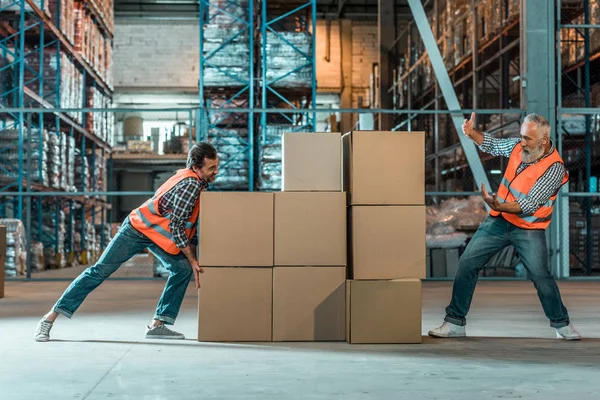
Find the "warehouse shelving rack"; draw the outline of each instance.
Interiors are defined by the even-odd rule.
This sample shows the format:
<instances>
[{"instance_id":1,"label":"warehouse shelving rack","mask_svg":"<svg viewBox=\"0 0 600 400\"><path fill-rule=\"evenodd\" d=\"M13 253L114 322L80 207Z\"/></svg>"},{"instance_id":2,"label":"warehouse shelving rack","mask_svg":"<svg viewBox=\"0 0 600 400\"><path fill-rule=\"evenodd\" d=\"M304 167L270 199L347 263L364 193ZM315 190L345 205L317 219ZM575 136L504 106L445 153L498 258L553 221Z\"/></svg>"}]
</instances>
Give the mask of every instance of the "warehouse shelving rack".
<instances>
[{"instance_id":1,"label":"warehouse shelving rack","mask_svg":"<svg viewBox=\"0 0 600 400\"><path fill-rule=\"evenodd\" d=\"M95 169L96 149L104 159L111 153L111 145L86 128L86 113L78 109L86 107L86 88L92 86L108 97L112 97L112 88L96 69L76 50L68 38L52 21L44 1L16 0L3 3L0 9L0 79L0 106L5 109L19 110L0 113L0 131L12 130L17 133L14 144L0 148L0 154L12 152L18 154L15 165L1 165L4 177L0 183L0 194L3 198L0 212L5 218L13 205L12 216L25 222L29 246L34 238L38 241L53 242L50 247L58 251L58 222L60 210L69 210L66 229L65 252L70 260L74 257L73 251L74 217L76 208L82 220L96 220L97 215L101 215L101 248L105 248L104 225L106 212L110 210L110 205L87 187L78 188L78 193L66 194L60 189L43 184L41 160L37 171L30 171L31 137L37 132L38 155L43 152L42 133L44 129L57 132L63 132L76 141L82 163L87 152L91 149L91 172ZM55 111L63 107L60 90L61 80L61 55L65 55L82 75L83 81L80 105L68 110ZM84 1L84 7L99 27L103 38L113 39L105 19L92 1ZM48 207L54 208L55 216L53 223L56 228L55 234L50 238L42 232L43 212ZM81 224L82 246L81 261L87 263L89 258L95 258L99 254L87 254L84 223ZM49 52L55 57L56 67L53 71L45 70L44 55ZM32 218L37 218L38 232L32 232ZM60 26L60 9L56 25ZM31 207L34 199L36 204L35 211ZM31 275L31 268L27 268L27 276ZM32 89L33 84L38 87L37 91Z\"/></svg>"},{"instance_id":2,"label":"warehouse shelving rack","mask_svg":"<svg viewBox=\"0 0 600 400\"><path fill-rule=\"evenodd\" d=\"M208 140L217 146L227 146L237 142L237 151L220 165L221 175L228 175L232 165L238 164L247 165L248 171L248 181L246 189L253 190L254 184L254 146L255 128L253 112L235 112L237 107L253 109L255 105L255 85L254 78L255 64L254 37L256 20L253 0L199 0L200 48L199 102L202 110L196 117L196 124L201 127L199 136L203 140ZM243 34L248 36L248 60L241 73L221 66L212 61L225 59L233 56L229 46L234 44ZM237 31L233 30L229 35L223 35L221 43L214 49L206 51L207 42L205 28L211 24L219 17L228 19L242 28ZM220 73L222 77L231 79L235 82L224 88L222 85L209 83L207 77L208 67ZM246 139L234 133L238 130L247 128L248 133ZM223 112L206 111L205 108L218 108ZM233 187L238 190L242 187Z\"/></svg>"},{"instance_id":3,"label":"warehouse shelving rack","mask_svg":"<svg viewBox=\"0 0 600 400\"><path fill-rule=\"evenodd\" d=\"M442 8L446 7L446 0L429 0L428 4L431 27L438 45L446 57L444 61L462 108L490 111L478 115L478 124L490 132L505 135L517 132L522 106L519 77L521 43L519 14L510 9L512 0L498 2L501 22L496 30L486 30L480 12L486 1L478 0L463 1L464 10L447 21L445 29L440 22ZM460 147L452 120L445 115L397 115L393 130L426 129L434 134L426 142L427 182L429 190L437 192L471 191L476 189ZM415 22L410 22L398 35L391 50L396 54L403 54L402 48L408 49L406 58L398 59L393 84L387 92L393 96L394 109L442 110L447 108L429 62L429 57L423 46ZM482 157L482 161L488 170L503 170L504 159ZM489 177L494 190L498 186L501 175ZM455 34L459 28L463 29L460 35ZM456 49L457 44L462 51ZM490 123L493 115L494 123Z\"/></svg>"},{"instance_id":4,"label":"warehouse shelving rack","mask_svg":"<svg viewBox=\"0 0 600 400\"><path fill-rule=\"evenodd\" d=\"M222 163L222 175L227 175L229 163L246 162L248 167L248 191L255 191L260 173L260 150L279 139L268 137L267 128L270 124L290 125L290 131L313 131L315 124L315 114L302 110L316 107L315 45L313 28L316 24L316 0L285 1L281 0L263 0L258 2L247 0L200 0L200 78L199 82L200 112L196 118L196 124L201 127L201 138L205 140L212 131L216 137L208 139L220 145L229 145L232 138L231 131L243 127L248 129L247 140L242 140L237 155ZM249 55L247 66L243 74L236 74L210 61L214 59L222 59L232 56L228 46L244 33L249 35L247 44ZM205 30L219 16L225 16L244 27L224 37L220 46L207 52L205 48L207 41ZM274 38L283 42L295 57L302 59L302 65L278 68L275 72L268 62L270 55L268 49L271 44L267 38ZM283 36L289 31L302 33L308 40L310 51L302 51ZM225 86L212 85L207 77L208 68L219 71L224 77L235 80L237 84ZM297 87L280 84L298 72L306 73L309 77L305 86ZM254 112L258 107L265 109L283 108L298 109L297 114ZM206 108L218 108L224 112L207 111ZM239 17L243 9L245 18ZM218 104L213 100L218 97Z\"/></svg>"},{"instance_id":5,"label":"warehouse shelving rack","mask_svg":"<svg viewBox=\"0 0 600 400\"><path fill-rule=\"evenodd\" d=\"M559 128L558 145L570 175L571 183L562 191L569 199L567 215L564 219L561 241L561 248L569 249L568 257L564 262L570 264L570 273L578 275L598 275L600 268L600 256L598 233L600 226L598 197L600 193L593 183L600 175L600 148L597 141L600 137L598 88L600 88L600 46L598 46L598 36L600 32L600 5L598 1L582 0L578 2L559 0L556 3L556 36L560 51L557 52L557 124ZM566 61L562 49L579 52L579 56L574 60L570 56ZM568 36L569 31L574 32L575 39Z\"/></svg>"}]
</instances>

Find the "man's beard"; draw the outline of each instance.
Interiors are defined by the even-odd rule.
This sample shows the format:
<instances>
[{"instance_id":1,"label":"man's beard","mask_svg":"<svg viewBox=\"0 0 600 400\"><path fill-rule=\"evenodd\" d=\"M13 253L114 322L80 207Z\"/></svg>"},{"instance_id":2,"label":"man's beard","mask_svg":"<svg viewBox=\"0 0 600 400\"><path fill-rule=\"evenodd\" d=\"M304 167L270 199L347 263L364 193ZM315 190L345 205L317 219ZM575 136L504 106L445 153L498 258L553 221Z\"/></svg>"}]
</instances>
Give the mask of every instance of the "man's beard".
<instances>
[{"instance_id":1,"label":"man's beard","mask_svg":"<svg viewBox=\"0 0 600 400\"><path fill-rule=\"evenodd\" d=\"M531 163L536 161L541 158L544 154L544 150L542 145L540 144L537 148L533 150L523 149L522 156L522 161L526 163Z\"/></svg>"}]
</instances>

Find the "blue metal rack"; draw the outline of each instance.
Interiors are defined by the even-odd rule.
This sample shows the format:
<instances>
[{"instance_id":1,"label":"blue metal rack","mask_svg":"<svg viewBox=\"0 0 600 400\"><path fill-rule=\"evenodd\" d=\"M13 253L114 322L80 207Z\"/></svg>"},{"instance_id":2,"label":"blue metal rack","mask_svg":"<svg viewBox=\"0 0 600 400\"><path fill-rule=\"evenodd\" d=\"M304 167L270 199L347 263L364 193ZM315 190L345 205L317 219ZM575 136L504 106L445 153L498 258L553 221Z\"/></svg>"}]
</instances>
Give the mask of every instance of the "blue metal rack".
<instances>
[{"instance_id":1,"label":"blue metal rack","mask_svg":"<svg viewBox=\"0 0 600 400\"><path fill-rule=\"evenodd\" d=\"M200 0L200 62L199 97L201 107L218 108L218 111L205 111L196 116L196 125L201 127L196 136L201 140L208 140L218 147L231 149L220 165L221 171L215 186L221 189L237 189L246 188L252 192L254 185L254 112L236 112L236 108L255 108L254 65L254 0ZM244 170L247 175L247 182L243 182ZM241 175L242 182L234 180ZM247 50L247 60L244 60L244 54Z\"/></svg>"},{"instance_id":2,"label":"blue metal rack","mask_svg":"<svg viewBox=\"0 0 600 400\"><path fill-rule=\"evenodd\" d=\"M48 180L44 179L45 161L44 135L58 135L62 132L81 143L80 157L86 157L86 150L93 146L110 153L110 146L85 128L85 115L78 111L63 112L41 112L42 109L66 107L61 98L61 72L63 60L68 60L82 76L82 92L81 103L68 105L74 108L86 108L86 88L93 85L106 96L112 96L112 89L76 50L63 34L53 23L42 1L24 0L15 0L4 4L0 9L1 20L0 27L0 106L5 109L18 107L21 111L0 113L0 135L6 138L0 146L0 157L12 161L0 164L0 193L14 191L24 195L2 197L0 213L5 218L12 204L13 217L24 221L29 243L36 239L58 251L58 218L62 209L71 211L67 226L66 251L72 251L72 235L74 231L71 220L75 202L82 204L82 210L87 205L93 208L81 215L84 219L97 208L105 209L110 207L106 203L80 196L53 196L50 192L60 192L60 188L50 186ZM55 218L53 222L55 229L54 236L42 231L45 199L54 198L51 208ZM112 37L103 21L100 26L105 36ZM33 155L37 155L38 161L36 168L32 168L31 162ZM92 7L87 10L99 21L97 10ZM47 69L46 57L52 57L51 70ZM32 232L32 217L36 220L37 230ZM86 137L91 145L86 146Z\"/></svg>"},{"instance_id":3,"label":"blue metal rack","mask_svg":"<svg viewBox=\"0 0 600 400\"><path fill-rule=\"evenodd\" d=\"M232 176L232 170L246 167L248 171L247 191L256 190L256 179L260 166L261 151L267 146L272 145L280 140L277 134L271 136L267 131L270 126L285 126L287 131L314 131L316 115L305 110L316 108L316 80L314 30L316 23L316 0L289 1L275 0L200 0L200 69L199 92L201 111L197 116L196 125L200 127L199 139L207 139L222 148L236 148L236 152L221 163L222 177ZM258 105L263 109L284 108L298 110L297 114L254 112ZM273 54L268 50L276 44L284 53ZM304 48L290 39L290 35L299 38ZM217 185L219 189L239 189L239 187ZM239 129L247 129L247 136L240 137ZM208 111L203 108L217 108L219 111ZM233 62L234 67L227 67L228 61ZM249 110L242 112L238 108ZM255 40L255 34L260 34Z\"/></svg>"}]
</instances>

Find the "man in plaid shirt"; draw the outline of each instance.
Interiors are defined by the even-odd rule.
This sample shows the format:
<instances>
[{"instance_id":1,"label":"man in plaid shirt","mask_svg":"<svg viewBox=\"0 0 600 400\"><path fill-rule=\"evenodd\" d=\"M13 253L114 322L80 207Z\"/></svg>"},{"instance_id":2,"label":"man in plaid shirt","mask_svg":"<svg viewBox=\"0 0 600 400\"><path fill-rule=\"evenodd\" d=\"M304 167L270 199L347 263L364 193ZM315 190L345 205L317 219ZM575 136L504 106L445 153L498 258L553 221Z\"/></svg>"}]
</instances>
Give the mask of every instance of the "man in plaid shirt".
<instances>
[{"instance_id":1,"label":"man in plaid shirt","mask_svg":"<svg viewBox=\"0 0 600 400\"><path fill-rule=\"evenodd\" d=\"M578 340L582 337L570 322L568 312L562 301L558 286L549 271L545 231L550 222L554 203L559 190L569 179L563 161L550 140L550 124L545 118L536 114L527 115L521 127L521 139L498 139L474 129L475 112L469 120L465 120L462 128L464 134L474 141L482 151L493 155L508 157L509 161L497 194L490 195L482 184L482 197L491 209L490 214L476 232L460 259L454 282L451 302L446 309L446 316L441 326L428 332L430 336L444 338L466 336L466 319L480 271L493 255L508 245L513 245L537 290L539 298L545 313L558 338L569 340Z\"/></svg>"},{"instance_id":2,"label":"man in plaid shirt","mask_svg":"<svg viewBox=\"0 0 600 400\"><path fill-rule=\"evenodd\" d=\"M36 341L44 342L49 340L49 334L54 322L60 313L70 319L87 296L124 263L139 252L149 249L171 273L158 303L152 325L147 327L146 338L165 339L184 339L184 335L167 328L164 324L174 324L191 277L195 278L197 289L200 285L199 276L203 271L199 265L196 256L197 237L196 226L199 214L199 196L217 176L219 159L216 150L208 143L201 142L194 145L189 152L186 168L179 171L159 188L153 197L136 209L126 218L119 231L111 241L96 264L90 267L74 280L51 310L38 324L34 337Z\"/></svg>"}]
</instances>

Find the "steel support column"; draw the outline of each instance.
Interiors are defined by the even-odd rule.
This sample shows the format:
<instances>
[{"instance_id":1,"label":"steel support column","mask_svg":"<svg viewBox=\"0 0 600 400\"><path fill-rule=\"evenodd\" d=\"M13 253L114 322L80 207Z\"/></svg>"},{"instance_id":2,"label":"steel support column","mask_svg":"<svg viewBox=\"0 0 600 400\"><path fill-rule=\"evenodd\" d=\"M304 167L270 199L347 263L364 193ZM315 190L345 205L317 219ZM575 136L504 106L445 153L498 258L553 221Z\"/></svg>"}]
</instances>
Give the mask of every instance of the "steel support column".
<instances>
[{"instance_id":1,"label":"steel support column","mask_svg":"<svg viewBox=\"0 0 600 400\"><path fill-rule=\"evenodd\" d=\"M558 132L556 126L556 103L555 86L556 78L555 69L556 65L555 52L555 7L553 3L546 0L528 0L521 3L521 30L524 34L521 47L522 59L522 91L524 104L528 113L538 113L549 120L551 128L551 138L555 145ZM556 214L547 232L550 268L555 277L566 277L565 272L560 266L561 262L560 251L560 225L564 217L563 213L568 213L568 200L559 197L555 210Z\"/></svg>"},{"instance_id":2,"label":"steel support column","mask_svg":"<svg viewBox=\"0 0 600 400\"><path fill-rule=\"evenodd\" d=\"M461 108L452 83L446 69L439 49L435 40L424 10L423 6L420 0L408 0L414 19L428 54L441 91L449 110L460 110ZM460 133L464 117L461 113L457 113L451 115L461 143L478 189L483 184L490 188L489 182L476 148L473 142L465 136Z\"/></svg>"}]
</instances>

